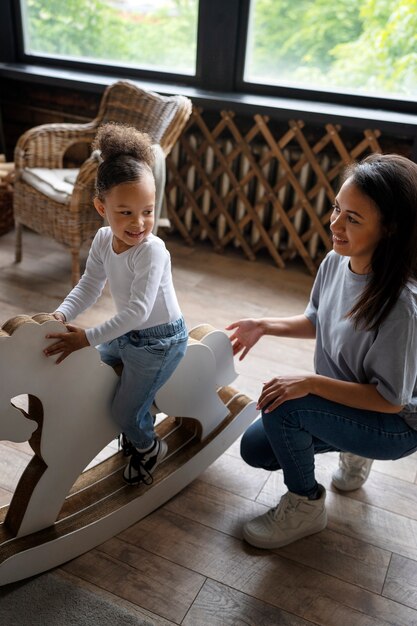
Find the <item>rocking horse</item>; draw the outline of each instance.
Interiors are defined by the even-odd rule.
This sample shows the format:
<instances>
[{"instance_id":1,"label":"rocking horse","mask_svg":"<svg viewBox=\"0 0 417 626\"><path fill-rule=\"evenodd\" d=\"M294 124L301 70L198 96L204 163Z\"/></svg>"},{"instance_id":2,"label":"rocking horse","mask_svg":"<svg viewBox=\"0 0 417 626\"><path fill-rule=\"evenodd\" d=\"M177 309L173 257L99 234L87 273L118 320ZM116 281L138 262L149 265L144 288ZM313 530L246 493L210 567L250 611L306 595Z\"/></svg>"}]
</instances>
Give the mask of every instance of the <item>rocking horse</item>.
<instances>
[{"instance_id":1,"label":"rocking horse","mask_svg":"<svg viewBox=\"0 0 417 626\"><path fill-rule=\"evenodd\" d=\"M163 416L156 426L156 433L168 443L168 454L158 467L151 485L129 486L124 483L121 473L126 461L121 451L95 466L83 471L103 448L119 435L109 409L118 378L114 370L100 361L96 348L85 348L73 353L59 365L43 355L48 333L65 332L65 326L46 313L32 316L18 316L6 322L0 330L0 439L18 442L28 441L35 454L20 478L10 505L0 508L0 585L20 580L59 565L97 546L155 510L191 482L227 449L256 417L256 403L228 385L236 378L231 345L226 334L207 325L198 326L190 332L186 355L172 376L155 396L156 411Z\"/></svg>"}]
</instances>

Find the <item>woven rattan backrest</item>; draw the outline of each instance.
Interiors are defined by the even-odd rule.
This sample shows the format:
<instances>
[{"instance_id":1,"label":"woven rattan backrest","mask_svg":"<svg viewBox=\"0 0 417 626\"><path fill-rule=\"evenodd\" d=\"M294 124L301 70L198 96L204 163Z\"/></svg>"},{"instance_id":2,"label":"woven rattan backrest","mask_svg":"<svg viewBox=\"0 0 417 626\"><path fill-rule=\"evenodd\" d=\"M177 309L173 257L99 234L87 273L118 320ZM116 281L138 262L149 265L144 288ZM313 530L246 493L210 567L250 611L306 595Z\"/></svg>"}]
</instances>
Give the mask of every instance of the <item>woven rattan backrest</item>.
<instances>
[{"instance_id":1,"label":"woven rattan backrest","mask_svg":"<svg viewBox=\"0 0 417 626\"><path fill-rule=\"evenodd\" d=\"M164 96L151 92L145 91L126 81L119 81L108 87L105 92L101 101L100 107L95 123L100 124L113 121L134 126L143 132L149 133L155 143L159 143L167 155L176 141L191 113L191 101L183 96Z\"/></svg>"}]
</instances>

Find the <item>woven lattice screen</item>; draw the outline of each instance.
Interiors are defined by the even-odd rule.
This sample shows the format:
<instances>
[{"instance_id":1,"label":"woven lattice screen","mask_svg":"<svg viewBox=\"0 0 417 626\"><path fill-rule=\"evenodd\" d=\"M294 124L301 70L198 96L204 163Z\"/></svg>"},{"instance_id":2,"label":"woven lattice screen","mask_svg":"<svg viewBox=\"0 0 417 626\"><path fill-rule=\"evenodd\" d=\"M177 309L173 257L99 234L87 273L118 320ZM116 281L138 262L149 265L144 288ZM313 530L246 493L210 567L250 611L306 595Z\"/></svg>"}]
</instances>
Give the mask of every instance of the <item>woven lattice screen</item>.
<instances>
[{"instance_id":1,"label":"woven lattice screen","mask_svg":"<svg viewBox=\"0 0 417 626\"><path fill-rule=\"evenodd\" d=\"M209 125L201 111L195 108L187 128L167 160L168 181L166 194L168 212L172 225L190 244L197 240L208 239L218 252L229 246L240 247L248 259L254 260L261 250L266 250L278 266L284 268L287 260L300 256L313 275L330 245L328 225L331 208L345 166L371 152L380 152L379 130L365 130L353 145L351 135L348 143L343 137L341 128L330 123L308 135L303 121L290 121L285 129L277 134L267 116L254 115L249 129L238 123L233 112L224 111Z\"/></svg>"}]
</instances>

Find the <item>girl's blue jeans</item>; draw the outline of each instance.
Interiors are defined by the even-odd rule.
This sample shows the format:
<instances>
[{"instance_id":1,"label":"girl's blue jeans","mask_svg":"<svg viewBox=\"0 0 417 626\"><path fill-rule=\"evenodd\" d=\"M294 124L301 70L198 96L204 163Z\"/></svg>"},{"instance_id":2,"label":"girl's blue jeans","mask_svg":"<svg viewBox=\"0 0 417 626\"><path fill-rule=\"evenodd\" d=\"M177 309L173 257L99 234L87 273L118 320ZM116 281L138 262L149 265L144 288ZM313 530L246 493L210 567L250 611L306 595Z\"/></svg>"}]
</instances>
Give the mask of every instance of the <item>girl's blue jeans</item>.
<instances>
[{"instance_id":1,"label":"girl's blue jeans","mask_svg":"<svg viewBox=\"0 0 417 626\"><path fill-rule=\"evenodd\" d=\"M107 364L113 366L123 364L123 371L117 386L112 406L112 413L115 420L134 446L138 448L145 448L151 445L155 438L153 418L150 409L157 391L168 379L172 374L185 354L187 344L188 334L183 317L175 322L161 325L142 330L132 331L113 340L98 346L102 361Z\"/></svg>"},{"instance_id":2,"label":"girl's blue jeans","mask_svg":"<svg viewBox=\"0 0 417 626\"><path fill-rule=\"evenodd\" d=\"M249 465L269 470L282 469L285 483L289 491L304 496L314 496L317 488L314 472L314 454L331 451L347 451L363 457L385 460L402 458L414 452L417 448L417 431L408 426L400 415L355 409L311 395L286 402L270 413L265 413L245 431L241 443L241 456Z\"/></svg>"}]
</instances>

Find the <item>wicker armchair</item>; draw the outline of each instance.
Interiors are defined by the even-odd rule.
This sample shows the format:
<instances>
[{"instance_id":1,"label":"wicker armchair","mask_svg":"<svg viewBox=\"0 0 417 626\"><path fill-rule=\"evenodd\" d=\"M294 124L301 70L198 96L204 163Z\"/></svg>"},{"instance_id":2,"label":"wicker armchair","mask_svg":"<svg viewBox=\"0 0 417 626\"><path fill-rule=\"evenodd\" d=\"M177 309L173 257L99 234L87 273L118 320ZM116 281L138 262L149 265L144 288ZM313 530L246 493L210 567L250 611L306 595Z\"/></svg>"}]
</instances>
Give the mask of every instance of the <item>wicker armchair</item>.
<instances>
[{"instance_id":1,"label":"wicker armchair","mask_svg":"<svg viewBox=\"0 0 417 626\"><path fill-rule=\"evenodd\" d=\"M64 156L70 146L84 142L90 145L100 124L112 121L128 124L150 134L162 155L163 182L165 178L165 167L164 158L171 150L182 131L191 113L192 102L182 95L165 97L155 93L143 91L130 82L119 81L107 88L102 98L97 116L92 122L84 124L46 124L30 129L19 138L15 151L14 215L16 228L16 262L20 262L22 257L22 227L25 226L38 233L52 238L69 248L72 256L72 284L76 283L80 276L80 249L83 243L92 239L102 222L92 203L95 176L98 164L97 158L93 154L76 170L65 170L63 166ZM36 185L37 176L45 177L45 173L51 177L59 175L62 185L54 185L52 194L48 194L43 185ZM160 207L164 188L157 190L157 203Z\"/></svg>"}]
</instances>

